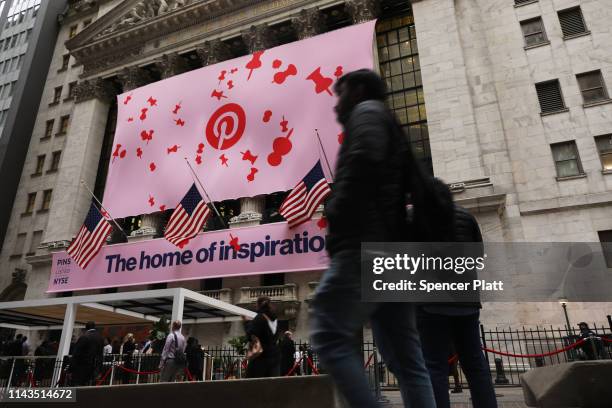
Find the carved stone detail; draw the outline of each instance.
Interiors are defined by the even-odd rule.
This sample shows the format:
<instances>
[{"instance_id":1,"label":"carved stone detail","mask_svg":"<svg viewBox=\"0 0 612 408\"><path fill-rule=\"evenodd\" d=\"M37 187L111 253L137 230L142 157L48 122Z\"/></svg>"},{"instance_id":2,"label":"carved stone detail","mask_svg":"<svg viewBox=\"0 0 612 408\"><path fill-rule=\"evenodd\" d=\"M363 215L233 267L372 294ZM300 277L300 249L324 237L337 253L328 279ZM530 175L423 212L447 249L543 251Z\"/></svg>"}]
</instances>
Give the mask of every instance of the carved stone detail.
<instances>
[{"instance_id":1,"label":"carved stone detail","mask_svg":"<svg viewBox=\"0 0 612 408\"><path fill-rule=\"evenodd\" d=\"M231 58L231 53L229 47L219 39L204 42L201 47L196 48L196 52L203 66L211 65Z\"/></svg>"},{"instance_id":2,"label":"carved stone detail","mask_svg":"<svg viewBox=\"0 0 612 408\"><path fill-rule=\"evenodd\" d=\"M315 7L316 8L303 9L296 15L292 19L292 24L294 27L297 34L298 40L301 40L312 37L322 32L322 27L323 19L320 14L319 9Z\"/></svg>"},{"instance_id":3,"label":"carved stone detail","mask_svg":"<svg viewBox=\"0 0 612 408\"><path fill-rule=\"evenodd\" d=\"M15 270L12 274L12 283L15 284L21 284L25 283L26 276L27 270L22 268L15 268Z\"/></svg>"},{"instance_id":4,"label":"carved stone detail","mask_svg":"<svg viewBox=\"0 0 612 408\"><path fill-rule=\"evenodd\" d=\"M171 12L192 2L192 0L142 0L137 3L117 22L109 27L100 34L103 35L111 33L121 29L129 28L139 23L159 16Z\"/></svg>"},{"instance_id":5,"label":"carved stone detail","mask_svg":"<svg viewBox=\"0 0 612 408\"><path fill-rule=\"evenodd\" d=\"M380 0L346 0L345 4L345 8L347 12L351 17L354 24L362 23L368 21L375 19L379 15L380 9Z\"/></svg>"},{"instance_id":6,"label":"carved stone detail","mask_svg":"<svg viewBox=\"0 0 612 408\"><path fill-rule=\"evenodd\" d=\"M171 53L169 54L164 54L156 64L160 70L162 79L165 79L186 72L188 68L187 64L184 58L177 53Z\"/></svg>"},{"instance_id":7,"label":"carved stone detail","mask_svg":"<svg viewBox=\"0 0 612 408\"><path fill-rule=\"evenodd\" d=\"M267 49L272 47L275 45L274 41L274 37L272 36L267 24L260 24L258 25L252 25L249 29L245 30L241 33L243 41L244 41L250 53Z\"/></svg>"},{"instance_id":8,"label":"carved stone detail","mask_svg":"<svg viewBox=\"0 0 612 408\"><path fill-rule=\"evenodd\" d=\"M99 99L109 101L116 96L116 93L110 84L106 81L100 78L97 78L89 80L84 80L77 84L74 92L76 101L78 103L93 99Z\"/></svg>"},{"instance_id":9,"label":"carved stone detail","mask_svg":"<svg viewBox=\"0 0 612 408\"><path fill-rule=\"evenodd\" d=\"M132 67L127 67L120 71L118 75L119 80L121 83L123 88L123 92L127 92L139 87L147 84L152 81L150 74L145 70L134 66Z\"/></svg>"}]
</instances>

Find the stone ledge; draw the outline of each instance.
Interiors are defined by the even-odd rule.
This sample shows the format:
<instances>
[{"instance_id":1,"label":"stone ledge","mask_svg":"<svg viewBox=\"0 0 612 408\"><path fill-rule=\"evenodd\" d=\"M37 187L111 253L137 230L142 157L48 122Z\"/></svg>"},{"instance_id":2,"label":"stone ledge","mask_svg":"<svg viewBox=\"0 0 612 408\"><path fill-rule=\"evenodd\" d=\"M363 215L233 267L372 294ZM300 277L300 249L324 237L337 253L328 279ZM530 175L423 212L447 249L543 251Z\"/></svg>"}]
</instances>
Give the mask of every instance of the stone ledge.
<instances>
[{"instance_id":1,"label":"stone ledge","mask_svg":"<svg viewBox=\"0 0 612 408\"><path fill-rule=\"evenodd\" d=\"M519 210L522 215L528 215L555 211L560 210L564 210L593 207L597 206L610 205L612 202L612 192L602 192L604 193L599 193L561 197L523 202L519 204Z\"/></svg>"}]
</instances>

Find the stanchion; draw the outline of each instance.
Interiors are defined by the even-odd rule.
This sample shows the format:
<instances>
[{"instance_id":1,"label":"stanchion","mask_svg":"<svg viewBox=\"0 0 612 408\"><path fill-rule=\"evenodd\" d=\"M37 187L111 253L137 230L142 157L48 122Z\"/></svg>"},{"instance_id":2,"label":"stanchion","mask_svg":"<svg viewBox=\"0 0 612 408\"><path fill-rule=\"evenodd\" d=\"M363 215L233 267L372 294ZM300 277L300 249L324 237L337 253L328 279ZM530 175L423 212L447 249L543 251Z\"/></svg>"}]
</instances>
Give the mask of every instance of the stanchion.
<instances>
[{"instance_id":1,"label":"stanchion","mask_svg":"<svg viewBox=\"0 0 612 408\"><path fill-rule=\"evenodd\" d=\"M503 362L501 358L495 358L494 360L496 369L496 373L495 384L509 384L509 380L506 378L505 374L505 370L503 364Z\"/></svg>"}]
</instances>

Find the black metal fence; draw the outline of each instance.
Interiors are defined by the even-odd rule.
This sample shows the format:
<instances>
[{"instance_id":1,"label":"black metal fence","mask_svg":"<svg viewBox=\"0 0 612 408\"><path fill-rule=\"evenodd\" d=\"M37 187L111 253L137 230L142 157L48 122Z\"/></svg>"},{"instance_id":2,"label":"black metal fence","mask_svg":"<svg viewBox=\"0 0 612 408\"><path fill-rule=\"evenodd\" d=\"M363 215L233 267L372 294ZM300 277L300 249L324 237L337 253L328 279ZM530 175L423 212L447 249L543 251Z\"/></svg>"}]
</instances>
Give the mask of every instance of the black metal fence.
<instances>
[{"instance_id":1,"label":"black metal fence","mask_svg":"<svg viewBox=\"0 0 612 408\"><path fill-rule=\"evenodd\" d=\"M589 334L563 328L544 327L488 330L481 326L481 341L495 386L520 386L520 375L533 368L583 360L612 359L612 329L592 324ZM42 387L75 385L74 372L68 356L61 362L54 357L10 357L0 357L0 388L15 387ZM135 384L158 382L160 355L135 354L131 355L105 355L102 363L97 366L94 375L86 384L95 385ZM197 361L178 376L178 380L200 380L211 381L245 378L247 363L246 357L231 346L203 347L203 361ZM364 342L361 349L365 372L373 389L378 392L385 388L394 388L398 386L396 378L385 365L372 342ZM324 373L324 368L308 342L296 342L293 363L284 366L281 375L310 375ZM451 387L467 386L461 367L461 361L449 365L449 376L455 372L456 380L451 381Z\"/></svg>"}]
</instances>

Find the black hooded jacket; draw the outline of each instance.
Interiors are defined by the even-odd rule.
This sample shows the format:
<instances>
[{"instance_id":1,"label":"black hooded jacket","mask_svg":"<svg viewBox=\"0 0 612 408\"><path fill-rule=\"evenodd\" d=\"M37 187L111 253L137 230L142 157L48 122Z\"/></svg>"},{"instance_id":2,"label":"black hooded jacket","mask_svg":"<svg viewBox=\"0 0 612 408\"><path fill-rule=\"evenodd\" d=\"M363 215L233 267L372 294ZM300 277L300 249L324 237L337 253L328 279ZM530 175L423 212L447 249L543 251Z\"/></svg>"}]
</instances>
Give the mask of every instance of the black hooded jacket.
<instances>
[{"instance_id":1,"label":"black hooded jacket","mask_svg":"<svg viewBox=\"0 0 612 408\"><path fill-rule=\"evenodd\" d=\"M350 249L359 250L362 242L402 241L407 231L406 214L404 162L408 159L408 144L402 132L391 113L381 101L370 100L357 104L344 127L344 140L338 155L332 194L325 207L325 212L329 222L327 241L327 250L332 255L342 250Z\"/></svg>"}]
</instances>

